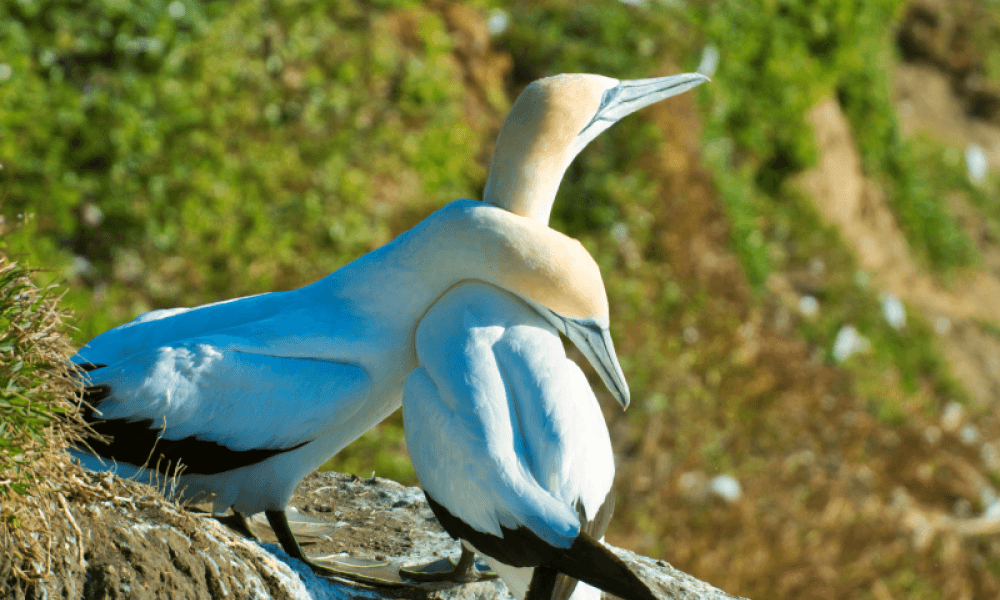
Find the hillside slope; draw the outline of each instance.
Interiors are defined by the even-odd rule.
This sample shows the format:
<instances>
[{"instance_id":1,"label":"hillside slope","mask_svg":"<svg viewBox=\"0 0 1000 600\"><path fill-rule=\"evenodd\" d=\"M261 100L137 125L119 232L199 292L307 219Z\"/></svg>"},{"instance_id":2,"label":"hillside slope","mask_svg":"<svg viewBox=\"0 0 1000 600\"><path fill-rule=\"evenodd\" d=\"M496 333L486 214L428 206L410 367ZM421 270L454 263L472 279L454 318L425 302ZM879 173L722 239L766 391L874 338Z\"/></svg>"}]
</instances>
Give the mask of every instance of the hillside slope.
<instances>
[{"instance_id":1,"label":"hillside slope","mask_svg":"<svg viewBox=\"0 0 1000 600\"><path fill-rule=\"evenodd\" d=\"M1000 427L992 411L1000 388L1000 317L995 299L1000 280L996 115L984 109L1000 75L988 2L783 2L692 2L672 7L644 4L343 2L327 5L246 0L225 5L151 1L123 9L53 2L0 7L2 56L11 56L10 85L0 86L3 126L13 134L0 138L2 251L67 273L67 301L80 315L79 342L144 310L304 285L396 235L451 198L480 194L493 140L511 99L532 79L558 72L589 71L628 79L694 69L707 46L721 58L712 84L632 116L596 140L569 170L555 207L552 225L582 240L601 265L608 286L616 345L633 390L634 408L622 415L605 402L618 458L618 511L609 536L612 543L662 558L731 593L758 598L974 598L1000 593L1000 546L989 535L1000 487ZM412 480L396 416L329 464L340 470ZM963 155L970 142L982 145L994 170L981 184L969 181ZM973 92L955 84L956 63L983 80ZM883 314L887 306L906 320L894 327Z\"/></svg>"}]
</instances>

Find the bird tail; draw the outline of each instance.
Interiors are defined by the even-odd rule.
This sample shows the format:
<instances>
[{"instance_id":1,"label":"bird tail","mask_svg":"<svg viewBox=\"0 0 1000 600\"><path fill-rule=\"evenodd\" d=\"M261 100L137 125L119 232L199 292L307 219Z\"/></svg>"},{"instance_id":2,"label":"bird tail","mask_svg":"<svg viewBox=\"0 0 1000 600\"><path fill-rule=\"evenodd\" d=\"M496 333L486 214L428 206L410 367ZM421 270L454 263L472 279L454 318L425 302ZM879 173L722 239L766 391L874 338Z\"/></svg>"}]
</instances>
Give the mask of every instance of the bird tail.
<instances>
[{"instance_id":1,"label":"bird tail","mask_svg":"<svg viewBox=\"0 0 1000 600\"><path fill-rule=\"evenodd\" d=\"M569 550L561 554L551 565L559 571L620 598L624 600L656 600L656 597L647 585L616 555L599 541L586 533L581 531Z\"/></svg>"}]
</instances>

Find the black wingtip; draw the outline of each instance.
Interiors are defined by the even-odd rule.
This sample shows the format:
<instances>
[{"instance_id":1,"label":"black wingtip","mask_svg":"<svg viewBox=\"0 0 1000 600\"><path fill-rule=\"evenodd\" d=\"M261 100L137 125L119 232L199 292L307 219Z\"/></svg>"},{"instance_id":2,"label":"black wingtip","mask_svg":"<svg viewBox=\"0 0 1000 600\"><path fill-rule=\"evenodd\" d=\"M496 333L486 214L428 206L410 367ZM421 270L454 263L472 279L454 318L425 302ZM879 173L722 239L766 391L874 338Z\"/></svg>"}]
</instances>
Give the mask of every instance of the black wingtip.
<instances>
[{"instance_id":1,"label":"black wingtip","mask_svg":"<svg viewBox=\"0 0 1000 600\"><path fill-rule=\"evenodd\" d=\"M89 405L94 406L109 396L111 392L110 386L103 384L99 385L93 386L88 386L84 388L83 399ZM88 415L92 412L88 411Z\"/></svg>"},{"instance_id":2,"label":"black wingtip","mask_svg":"<svg viewBox=\"0 0 1000 600\"><path fill-rule=\"evenodd\" d=\"M630 568L626 563L600 542L585 532L581 532L569 550L561 554L552 566L561 572L625 600L658 600L650 589Z\"/></svg>"},{"instance_id":3,"label":"black wingtip","mask_svg":"<svg viewBox=\"0 0 1000 600\"><path fill-rule=\"evenodd\" d=\"M87 403L93 406L110 395L110 387L107 385L97 385L93 386L85 386L82 399ZM84 373L89 373L106 367L107 365L103 364L86 362L72 363L72 366Z\"/></svg>"}]
</instances>

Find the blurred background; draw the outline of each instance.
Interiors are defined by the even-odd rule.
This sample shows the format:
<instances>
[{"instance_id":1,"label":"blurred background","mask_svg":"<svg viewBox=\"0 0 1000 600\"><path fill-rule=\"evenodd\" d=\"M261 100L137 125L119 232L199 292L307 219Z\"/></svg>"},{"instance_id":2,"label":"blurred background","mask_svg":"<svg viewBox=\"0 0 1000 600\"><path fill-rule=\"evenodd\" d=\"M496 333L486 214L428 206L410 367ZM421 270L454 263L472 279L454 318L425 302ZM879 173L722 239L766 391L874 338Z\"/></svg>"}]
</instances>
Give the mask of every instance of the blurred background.
<instances>
[{"instance_id":1,"label":"blurred background","mask_svg":"<svg viewBox=\"0 0 1000 600\"><path fill-rule=\"evenodd\" d=\"M618 505L609 541L662 559L732 593L757 598L966 599L1000 596L1000 425L994 411L1000 399L1000 4L995 0L685 0L471 2L234 0L6 0L0 3L0 251L65 284L64 304L76 312L77 344L151 309L195 304L305 285L388 241L452 199L480 197L495 136L513 99L531 80L564 71L637 79L701 69L713 82L629 117L593 142L567 172L554 211L552 226L581 240L602 266L610 297L616 346L632 388L633 409L621 414L593 373L616 448ZM397 413L329 463L329 468L414 482Z\"/></svg>"}]
</instances>

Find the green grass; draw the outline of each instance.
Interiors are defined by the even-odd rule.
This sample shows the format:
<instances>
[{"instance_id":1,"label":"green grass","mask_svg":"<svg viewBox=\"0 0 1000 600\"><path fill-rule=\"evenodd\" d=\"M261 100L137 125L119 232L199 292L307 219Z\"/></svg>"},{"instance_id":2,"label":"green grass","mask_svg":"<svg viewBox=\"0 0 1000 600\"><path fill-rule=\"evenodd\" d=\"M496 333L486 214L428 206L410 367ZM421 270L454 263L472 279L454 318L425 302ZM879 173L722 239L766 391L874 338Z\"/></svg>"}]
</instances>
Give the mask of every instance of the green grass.
<instances>
[{"instance_id":1,"label":"green grass","mask_svg":"<svg viewBox=\"0 0 1000 600\"><path fill-rule=\"evenodd\" d=\"M698 29L721 50L720 68L709 93L702 94L708 116L705 139L706 156L718 176L717 182L734 224L733 244L754 284L760 286L771 268L764 241L759 238L760 221L770 218L760 208L760 196L781 197L784 181L815 163L814 137L804 118L808 110L825 97L836 97L854 127L866 175L881 183L912 249L935 271L945 273L976 263L977 250L943 203L941 182L928 178L917 147L902 138L889 97L888 67L895 59L890 28L885 25L902 9L902 1L859 2L830 0L816 3L778 2L749 3L729 1L693 9Z\"/></svg>"},{"instance_id":2,"label":"green grass","mask_svg":"<svg viewBox=\"0 0 1000 600\"><path fill-rule=\"evenodd\" d=\"M968 189L967 177L959 171L957 163L945 164L921 142L902 138L888 95L887 73L883 72L859 72L850 74L838 85L837 94L856 135L866 175L881 184L910 247L932 270L946 275L958 269L976 264L980 258L974 244L949 211L945 201L945 192L956 187ZM890 51L884 47L881 52L884 57Z\"/></svg>"},{"instance_id":3,"label":"green grass","mask_svg":"<svg viewBox=\"0 0 1000 600\"><path fill-rule=\"evenodd\" d=\"M55 418L66 413L69 400L61 396L67 392L67 387L57 374L66 372L62 362L67 355L59 353L66 343L62 337L68 328L61 323L62 314L56 307L56 298L52 289L39 289L33 284L30 271L0 256L0 497L8 498L11 493L27 494L36 483L32 470L39 452L43 451L49 442L48 431Z\"/></svg>"},{"instance_id":4,"label":"green grass","mask_svg":"<svg viewBox=\"0 0 1000 600\"><path fill-rule=\"evenodd\" d=\"M928 268L944 276L977 263L979 253L945 203L946 192L957 189L969 192L980 207L990 203L990 196L968 184L960 165L942 163L943 151L930 151L927 142L903 140L889 96L888 67L896 59L889 21L900 12L903 2L856 2L834 0L813 4L785 2L756 3L726 2L694 11L699 29L723 51L719 70L707 92L700 95L707 118L704 135L705 156L732 224L731 243L752 284L760 290L771 273L805 269L818 258L826 267L819 319L801 321L799 334L832 362L830 350L838 330L851 323L872 342L871 353L849 360L848 368L857 376L858 393L870 399L874 413L890 421L900 419L900 402L909 403L915 394L929 416L947 399L967 400L967 396L936 352L931 331L911 309L907 329L897 332L885 323L878 298L882 290L858 283L858 266L837 234L822 224L810 200L787 182L816 163L813 133L805 121L807 111L823 98L836 97L852 124L865 175L881 184L912 251ZM886 397L886 373L903 388L904 398ZM929 397L918 393L928 386L934 391Z\"/></svg>"}]
</instances>

